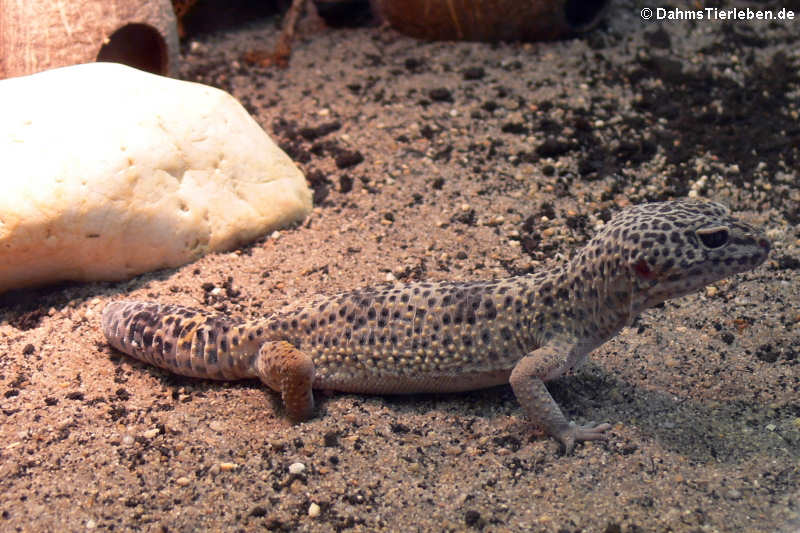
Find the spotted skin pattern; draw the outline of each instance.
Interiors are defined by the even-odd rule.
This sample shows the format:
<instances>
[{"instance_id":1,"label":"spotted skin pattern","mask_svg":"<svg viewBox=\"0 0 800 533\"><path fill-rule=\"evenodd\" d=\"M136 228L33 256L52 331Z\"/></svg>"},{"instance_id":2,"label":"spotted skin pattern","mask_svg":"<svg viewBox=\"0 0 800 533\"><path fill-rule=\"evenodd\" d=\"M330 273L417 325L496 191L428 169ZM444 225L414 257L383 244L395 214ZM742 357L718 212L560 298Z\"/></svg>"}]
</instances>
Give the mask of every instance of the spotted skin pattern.
<instances>
[{"instance_id":1,"label":"spotted skin pattern","mask_svg":"<svg viewBox=\"0 0 800 533\"><path fill-rule=\"evenodd\" d=\"M287 306L266 319L247 322L179 306L123 301L110 303L103 312L102 328L112 346L138 359L185 376L225 380L257 378L282 395L289 416L302 421L313 414L312 388L378 394L464 391L510 383L527 416L571 453L576 441L603 439L609 424L579 426L568 421L543 384L578 366L591 351L615 335L642 311L665 300L693 292L717 280L758 267L766 258L771 247L763 232L730 216L723 205L682 200L633 206L618 213L569 263L533 274L492 281L426 282L362 289L331 296L320 296L310 303Z\"/></svg>"}]
</instances>

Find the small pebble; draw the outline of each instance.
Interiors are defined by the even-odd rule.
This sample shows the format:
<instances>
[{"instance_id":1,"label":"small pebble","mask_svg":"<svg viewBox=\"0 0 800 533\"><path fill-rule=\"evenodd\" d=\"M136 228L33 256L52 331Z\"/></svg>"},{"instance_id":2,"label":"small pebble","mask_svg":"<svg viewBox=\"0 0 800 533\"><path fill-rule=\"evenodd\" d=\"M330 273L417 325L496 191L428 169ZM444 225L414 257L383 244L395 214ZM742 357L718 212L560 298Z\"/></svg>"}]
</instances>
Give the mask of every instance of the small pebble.
<instances>
[{"instance_id":1,"label":"small pebble","mask_svg":"<svg viewBox=\"0 0 800 533\"><path fill-rule=\"evenodd\" d=\"M783 229L779 228L772 228L767 230L766 229L766 234L769 239L775 241L773 240L778 240L782 239L785 233Z\"/></svg>"},{"instance_id":2,"label":"small pebble","mask_svg":"<svg viewBox=\"0 0 800 533\"><path fill-rule=\"evenodd\" d=\"M300 478L295 478L289 485L289 489L290 493L295 494L302 494L305 490L305 486L303 482L302 482Z\"/></svg>"},{"instance_id":3,"label":"small pebble","mask_svg":"<svg viewBox=\"0 0 800 533\"><path fill-rule=\"evenodd\" d=\"M184 476L181 476L175 480L175 483L180 486L183 487L189 486L191 482L189 478Z\"/></svg>"},{"instance_id":4,"label":"small pebble","mask_svg":"<svg viewBox=\"0 0 800 533\"><path fill-rule=\"evenodd\" d=\"M453 102L452 94L449 89L443 88L434 88L429 91L429 96L433 101L442 102Z\"/></svg>"},{"instance_id":5,"label":"small pebble","mask_svg":"<svg viewBox=\"0 0 800 533\"><path fill-rule=\"evenodd\" d=\"M444 449L445 454L449 455L450 456L456 456L461 454L462 453L462 449L458 446L449 446Z\"/></svg>"},{"instance_id":6,"label":"small pebble","mask_svg":"<svg viewBox=\"0 0 800 533\"><path fill-rule=\"evenodd\" d=\"M463 80L477 80L483 78L485 75L485 70L481 67L469 67L463 71Z\"/></svg>"},{"instance_id":7,"label":"small pebble","mask_svg":"<svg viewBox=\"0 0 800 533\"><path fill-rule=\"evenodd\" d=\"M315 503L311 503L309 506L308 511L308 516L312 518L315 518L319 516L321 512L321 509L319 505Z\"/></svg>"},{"instance_id":8,"label":"small pebble","mask_svg":"<svg viewBox=\"0 0 800 533\"><path fill-rule=\"evenodd\" d=\"M221 462L219 466L221 471L225 472L226 471L231 471L237 468L238 468L239 465L235 463L231 462Z\"/></svg>"},{"instance_id":9,"label":"small pebble","mask_svg":"<svg viewBox=\"0 0 800 533\"><path fill-rule=\"evenodd\" d=\"M306 468L306 465L300 462L294 462L296 463L292 463L289 467L289 473L293 475L298 475L304 472Z\"/></svg>"},{"instance_id":10,"label":"small pebble","mask_svg":"<svg viewBox=\"0 0 800 533\"><path fill-rule=\"evenodd\" d=\"M158 428L155 428L148 430L143 433L143 436L148 439L152 439L156 437L159 433L159 429Z\"/></svg>"}]
</instances>

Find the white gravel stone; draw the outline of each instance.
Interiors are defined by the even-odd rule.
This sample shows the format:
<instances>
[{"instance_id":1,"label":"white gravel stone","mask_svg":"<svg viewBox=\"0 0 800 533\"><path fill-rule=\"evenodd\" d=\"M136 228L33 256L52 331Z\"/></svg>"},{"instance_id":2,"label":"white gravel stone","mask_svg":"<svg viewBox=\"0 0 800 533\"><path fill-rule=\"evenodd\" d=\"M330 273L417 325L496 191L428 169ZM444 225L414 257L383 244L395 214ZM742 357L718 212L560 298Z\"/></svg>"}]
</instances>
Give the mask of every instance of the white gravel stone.
<instances>
[{"instance_id":1,"label":"white gravel stone","mask_svg":"<svg viewBox=\"0 0 800 533\"><path fill-rule=\"evenodd\" d=\"M293 475L298 475L304 472L306 468L305 464L304 464L300 462L294 462L296 463L292 463L289 467L289 473Z\"/></svg>"}]
</instances>

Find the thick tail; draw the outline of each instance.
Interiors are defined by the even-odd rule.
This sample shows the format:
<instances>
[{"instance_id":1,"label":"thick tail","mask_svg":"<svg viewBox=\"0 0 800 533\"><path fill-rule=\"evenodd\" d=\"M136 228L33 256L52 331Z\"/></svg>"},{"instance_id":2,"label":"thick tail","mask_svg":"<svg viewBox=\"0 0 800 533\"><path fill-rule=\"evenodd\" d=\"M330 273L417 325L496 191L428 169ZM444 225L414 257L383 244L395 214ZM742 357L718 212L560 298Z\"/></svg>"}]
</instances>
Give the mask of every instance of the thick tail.
<instances>
[{"instance_id":1,"label":"thick tail","mask_svg":"<svg viewBox=\"0 0 800 533\"><path fill-rule=\"evenodd\" d=\"M224 316L179 306L127 301L109 303L103 311L102 320L103 333L113 347L129 355L180 375L213 379L236 379L256 377L253 368L253 361L265 339L265 329L258 324L236 321Z\"/></svg>"}]
</instances>

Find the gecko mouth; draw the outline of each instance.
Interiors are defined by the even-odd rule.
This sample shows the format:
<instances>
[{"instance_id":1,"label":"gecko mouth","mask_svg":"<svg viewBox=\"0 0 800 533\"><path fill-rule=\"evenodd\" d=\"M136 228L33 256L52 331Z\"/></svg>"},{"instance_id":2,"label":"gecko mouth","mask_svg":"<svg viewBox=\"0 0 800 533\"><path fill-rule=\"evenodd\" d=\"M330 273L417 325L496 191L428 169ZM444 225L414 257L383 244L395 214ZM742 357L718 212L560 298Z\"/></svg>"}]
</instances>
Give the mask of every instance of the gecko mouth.
<instances>
[{"instance_id":1,"label":"gecko mouth","mask_svg":"<svg viewBox=\"0 0 800 533\"><path fill-rule=\"evenodd\" d=\"M737 258L728 258L722 262L725 266L724 270L734 273L740 273L751 269L763 263L766 259L768 255L768 246L764 251L755 253L748 255L743 255Z\"/></svg>"}]
</instances>

